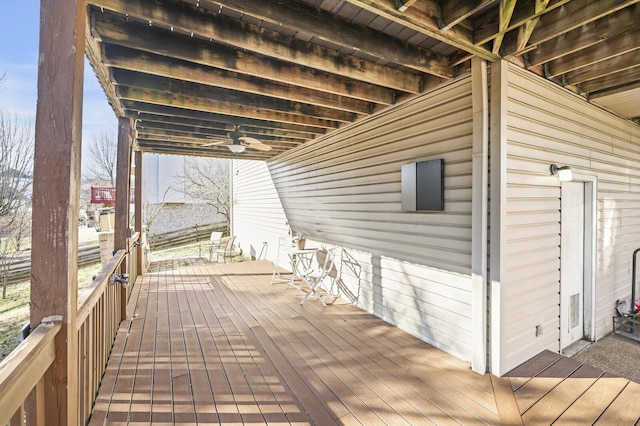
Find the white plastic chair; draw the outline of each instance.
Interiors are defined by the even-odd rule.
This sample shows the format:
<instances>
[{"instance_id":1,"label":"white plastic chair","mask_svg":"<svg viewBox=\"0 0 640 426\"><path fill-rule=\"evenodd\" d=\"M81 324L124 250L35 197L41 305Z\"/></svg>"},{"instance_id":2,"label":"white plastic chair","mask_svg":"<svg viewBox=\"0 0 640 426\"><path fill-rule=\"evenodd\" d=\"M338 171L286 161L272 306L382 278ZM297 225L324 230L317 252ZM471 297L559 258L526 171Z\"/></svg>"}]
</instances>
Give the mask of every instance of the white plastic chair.
<instances>
[{"instance_id":1,"label":"white plastic chair","mask_svg":"<svg viewBox=\"0 0 640 426\"><path fill-rule=\"evenodd\" d=\"M278 245L276 251L276 259L271 261L273 267L273 271L272 275L271 284L278 283L289 283L292 278L291 273L282 271L279 265L282 253L286 252L286 249L291 247L291 237L278 237Z\"/></svg>"},{"instance_id":2,"label":"white plastic chair","mask_svg":"<svg viewBox=\"0 0 640 426\"><path fill-rule=\"evenodd\" d=\"M300 302L301 306L312 295L317 296L323 306L327 306L323 299L327 296L330 295L334 284L338 277L338 273L335 262L338 247L332 248L324 248L318 249L315 253L315 261L310 268L302 273L302 278L303 286L307 285L309 289L303 298ZM303 287L300 287L298 294ZM322 289L322 293L317 292Z\"/></svg>"}]
</instances>

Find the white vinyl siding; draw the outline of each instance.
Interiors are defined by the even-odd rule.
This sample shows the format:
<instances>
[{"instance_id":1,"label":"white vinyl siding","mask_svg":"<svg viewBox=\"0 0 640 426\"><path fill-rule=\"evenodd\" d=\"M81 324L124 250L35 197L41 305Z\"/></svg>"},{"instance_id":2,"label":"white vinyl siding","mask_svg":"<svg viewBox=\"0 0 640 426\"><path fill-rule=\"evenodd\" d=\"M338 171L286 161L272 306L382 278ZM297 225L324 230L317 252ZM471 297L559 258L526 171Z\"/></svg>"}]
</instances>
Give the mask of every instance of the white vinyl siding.
<instances>
[{"instance_id":1,"label":"white vinyl siding","mask_svg":"<svg viewBox=\"0 0 640 426\"><path fill-rule=\"evenodd\" d=\"M574 174L595 176L597 180L597 225L596 334L598 338L611 331L616 298L630 297L631 275L631 254L640 244L640 134L639 127L590 104L561 88L514 66L510 66L508 91L506 187L507 195L505 234L506 245L503 249L501 351L503 355L502 373L546 349L558 352L560 269L560 181L549 173L549 164L570 165ZM543 327L543 335L535 337L535 327L540 323Z\"/></svg>"},{"instance_id":2,"label":"white vinyl siding","mask_svg":"<svg viewBox=\"0 0 640 426\"><path fill-rule=\"evenodd\" d=\"M247 257L260 255L264 243L267 243L265 258L276 261L283 266L289 266L286 255L279 248L280 243L279 239L288 235L287 221L266 163L261 161L233 160L232 165L233 186L232 207L232 232L237 238L237 243Z\"/></svg>"},{"instance_id":3,"label":"white vinyl siding","mask_svg":"<svg viewBox=\"0 0 640 426\"><path fill-rule=\"evenodd\" d=\"M151 204L174 203L185 203L185 196L181 188L182 183L176 177L184 174L184 170L185 158L180 156L152 154L146 153L143 156L143 171L144 193L145 201Z\"/></svg>"},{"instance_id":4,"label":"white vinyl siding","mask_svg":"<svg viewBox=\"0 0 640 426\"><path fill-rule=\"evenodd\" d=\"M465 360L471 360L471 226L472 118L470 77L466 76L419 97L389 109L282 155L268 166L289 224L294 232L301 231L309 240L341 246L356 260L361 271L359 280L344 263L340 269L346 287L361 308ZM436 158L444 158L445 212L409 213L401 211L400 171L402 164ZM239 228L248 221L245 215L263 216L263 207L272 205L244 176L244 170L239 168L239 175L234 177L234 193L243 197L234 204L237 234L246 233ZM247 238L260 238L257 233Z\"/></svg>"}]
</instances>

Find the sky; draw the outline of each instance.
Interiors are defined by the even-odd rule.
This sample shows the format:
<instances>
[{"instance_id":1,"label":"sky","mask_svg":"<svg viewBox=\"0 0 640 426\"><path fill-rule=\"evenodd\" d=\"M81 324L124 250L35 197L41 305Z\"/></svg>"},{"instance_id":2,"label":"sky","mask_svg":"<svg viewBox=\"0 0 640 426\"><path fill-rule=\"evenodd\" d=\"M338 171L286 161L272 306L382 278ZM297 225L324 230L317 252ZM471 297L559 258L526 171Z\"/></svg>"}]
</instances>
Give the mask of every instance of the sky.
<instances>
[{"instance_id":1,"label":"sky","mask_svg":"<svg viewBox=\"0 0 640 426\"><path fill-rule=\"evenodd\" d=\"M25 120L33 125L35 121L37 89L37 67L40 0L0 0L0 75L6 73L4 82L0 86L0 109L13 116L17 116L21 120ZM84 97L83 114L83 154L92 138L106 132L116 138L117 134L117 119L106 98L89 64L85 59ZM85 164L86 154L82 156Z\"/></svg>"}]
</instances>

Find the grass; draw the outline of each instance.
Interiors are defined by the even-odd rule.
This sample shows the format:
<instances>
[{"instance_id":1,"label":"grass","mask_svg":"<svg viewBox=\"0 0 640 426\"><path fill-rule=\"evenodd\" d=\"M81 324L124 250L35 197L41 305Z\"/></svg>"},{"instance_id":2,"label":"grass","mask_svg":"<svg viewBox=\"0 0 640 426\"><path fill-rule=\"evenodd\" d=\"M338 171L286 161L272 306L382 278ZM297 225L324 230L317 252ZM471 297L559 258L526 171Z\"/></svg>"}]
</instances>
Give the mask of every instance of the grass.
<instances>
[{"instance_id":1,"label":"grass","mask_svg":"<svg viewBox=\"0 0 640 426\"><path fill-rule=\"evenodd\" d=\"M7 296L5 300L0 299L0 361L6 357L20 342L18 337L21 329L25 323L29 320L30 282L27 280L12 284L7 285ZM79 289L91 283L93 276L100 270L101 266L99 262L93 264L87 265L79 269L78 275Z\"/></svg>"},{"instance_id":2,"label":"grass","mask_svg":"<svg viewBox=\"0 0 640 426\"><path fill-rule=\"evenodd\" d=\"M30 285L29 280L12 284L8 284L7 289L7 296L5 300L0 299L0 362L20 343L18 336L22 327L29 319ZM196 259L203 261L208 258L208 248L204 241L181 246L151 253L151 262L158 263L180 259ZM99 262L79 268L78 277L79 289L91 283L93 275L100 271L101 266ZM238 261L240 258L235 258L231 261ZM171 262L167 262L169 268Z\"/></svg>"},{"instance_id":3,"label":"grass","mask_svg":"<svg viewBox=\"0 0 640 426\"><path fill-rule=\"evenodd\" d=\"M20 342L19 337L20 331L23 326L29 320L30 308L29 310L30 294L30 282L26 280L7 285L7 296L5 300L0 299L0 361L4 359ZM86 286L92 282L92 277L100 270L101 266L100 261L83 267L78 269L78 278L79 288Z\"/></svg>"}]
</instances>

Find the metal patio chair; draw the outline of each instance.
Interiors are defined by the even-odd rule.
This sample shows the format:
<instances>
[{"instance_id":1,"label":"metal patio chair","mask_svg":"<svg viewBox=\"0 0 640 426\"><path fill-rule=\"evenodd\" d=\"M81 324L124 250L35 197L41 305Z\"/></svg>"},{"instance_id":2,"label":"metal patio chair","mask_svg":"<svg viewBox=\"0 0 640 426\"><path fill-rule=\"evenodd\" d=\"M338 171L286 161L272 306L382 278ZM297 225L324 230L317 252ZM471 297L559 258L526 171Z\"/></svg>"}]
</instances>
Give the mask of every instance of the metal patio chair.
<instances>
[{"instance_id":1,"label":"metal patio chair","mask_svg":"<svg viewBox=\"0 0 640 426\"><path fill-rule=\"evenodd\" d=\"M311 295L315 296L319 299L323 306L326 306L324 298L331 295L335 281L338 277L338 273L335 262L338 249L337 247L331 248L321 248L315 251L315 260L310 268L302 273L302 284L297 294L301 291L304 286L308 286L308 291L300 302L301 306Z\"/></svg>"},{"instance_id":2,"label":"metal patio chair","mask_svg":"<svg viewBox=\"0 0 640 426\"><path fill-rule=\"evenodd\" d=\"M216 263L219 263L220 257L221 255L224 263L226 263L226 259L234 257L234 248L235 236L230 236L226 242L223 247L218 248L213 251L216 255Z\"/></svg>"},{"instance_id":3,"label":"metal patio chair","mask_svg":"<svg viewBox=\"0 0 640 426\"><path fill-rule=\"evenodd\" d=\"M212 256L214 252L214 250L217 250L221 248L220 246L223 233L224 232L218 231L212 231L210 237L208 246L209 254L209 262L213 261L212 260Z\"/></svg>"},{"instance_id":4,"label":"metal patio chair","mask_svg":"<svg viewBox=\"0 0 640 426\"><path fill-rule=\"evenodd\" d=\"M273 267L273 271L272 275L271 284L278 283L289 283L292 277L291 272L285 271L279 266L280 259L283 254L286 255L286 250L292 246L291 241L291 237L287 236L288 237L278 237L278 245L276 249L276 259L271 261Z\"/></svg>"}]
</instances>

